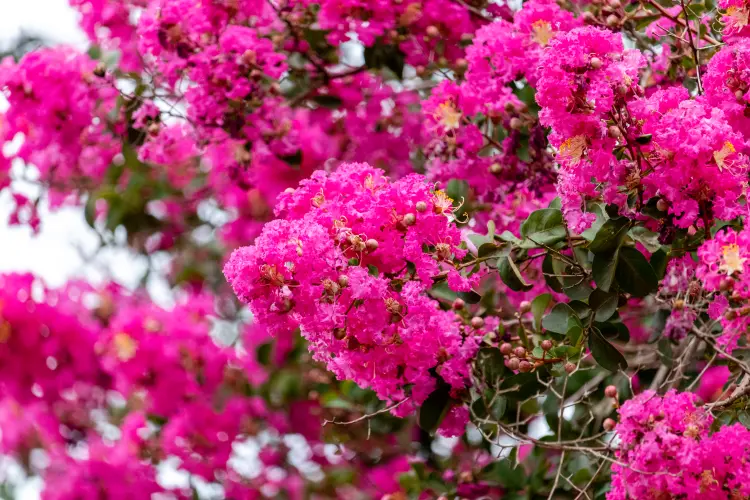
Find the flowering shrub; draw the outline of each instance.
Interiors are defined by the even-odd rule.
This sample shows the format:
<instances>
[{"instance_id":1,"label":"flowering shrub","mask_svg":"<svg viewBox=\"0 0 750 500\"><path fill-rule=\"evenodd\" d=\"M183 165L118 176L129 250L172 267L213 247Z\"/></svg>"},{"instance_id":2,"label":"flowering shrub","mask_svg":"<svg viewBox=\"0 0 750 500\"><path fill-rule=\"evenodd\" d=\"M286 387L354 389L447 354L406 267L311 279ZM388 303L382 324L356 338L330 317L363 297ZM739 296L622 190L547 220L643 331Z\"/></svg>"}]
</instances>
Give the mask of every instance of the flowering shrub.
<instances>
[{"instance_id":1,"label":"flowering shrub","mask_svg":"<svg viewBox=\"0 0 750 500\"><path fill-rule=\"evenodd\" d=\"M0 187L12 205L7 223L44 231L46 209L77 206L103 247L124 246L150 263L137 289L76 281L54 288L29 273L0 276L0 452L25 478L40 478L43 499L155 498L246 499L606 498L611 499L750 499L750 360L750 230L747 225L750 140L748 6L743 2L531 0L512 5L482 0L126 0L70 0L91 46L86 54L65 46L46 47L1 62ZM156 274L170 286L169 307L151 298L144 284ZM2 494L14 495L14 481L7 480Z\"/></svg>"}]
</instances>

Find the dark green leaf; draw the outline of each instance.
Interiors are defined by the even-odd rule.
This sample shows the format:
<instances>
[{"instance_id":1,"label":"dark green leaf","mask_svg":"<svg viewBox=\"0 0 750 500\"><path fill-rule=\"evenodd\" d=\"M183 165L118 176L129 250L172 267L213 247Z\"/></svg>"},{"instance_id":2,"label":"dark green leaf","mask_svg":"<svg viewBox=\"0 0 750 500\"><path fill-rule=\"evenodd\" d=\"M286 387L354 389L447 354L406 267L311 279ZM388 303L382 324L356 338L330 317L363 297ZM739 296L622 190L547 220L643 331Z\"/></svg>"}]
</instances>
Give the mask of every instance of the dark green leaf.
<instances>
[{"instance_id":1,"label":"dark green leaf","mask_svg":"<svg viewBox=\"0 0 750 500\"><path fill-rule=\"evenodd\" d=\"M551 245L565 238L566 234L562 213L559 209L540 209L532 213L521 226L520 231L521 235L525 240L521 247L528 248L533 248L542 245Z\"/></svg>"},{"instance_id":2,"label":"dark green leaf","mask_svg":"<svg viewBox=\"0 0 750 500\"><path fill-rule=\"evenodd\" d=\"M439 383L437 388L429 395L420 408L418 414L418 423L421 428L430 433L434 432L438 427L449 410L451 405L450 392L450 385L443 383Z\"/></svg>"},{"instance_id":3,"label":"dark green leaf","mask_svg":"<svg viewBox=\"0 0 750 500\"><path fill-rule=\"evenodd\" d=\"M521 490L526 484L526 475L524 470L519 466L515 466L513 462L509 459L502 459L491 463L482 470L480 476L483 480L498 484L508 491Z\"/></svg>"},{"instance_id":4,"label":"dark green leaf","mask_svg":"<svg viewBox=\"0 0 750 500\"><path fill-rule=\"evenodd\" d=\"M531 311L533 316L534 322L534 327L537 332L541 329L541 320L543 315L552 299L552 296L549 294L541 294L534 299L531 303Z\"/></svg>"},{"instance_id":5,"label":"dark green leaf","mask_svg":"<svg viewBox=\"0 0 750 500\"><path fill-rule=\"evenodd\" d=\"M533 286L525 281L516 265L513 261L511 255L501 258L498 266L498 270L502 280L508 287L515 291L526 291L532 288Z\"/></svg>"},{"instance_id":6,"label":"dark green leaf","mask_svg":"<svg viewBox=\"0 0 750 500\"><path fill-rule=\"evenodd\" d=\"M653 269L642 253L636 249L631 247L624 247L620 249L617 267L615 275L620 288L626 292L636 297L644 297L657 289L658 285L658 279Z\"/></svg>"},{"instance_id":7,"label":"dark green leaf","mask_svg":"<svg viewBox=\"0 0 750 500\"><path fill-rule=\"evenodd\" d=\"M565 334L573 326L581 326L581 323L574 310L567 304L563 303L559 303L543 318L542 325L545 329L556 333Z\"/></svg>"},{"instance_id":8,"label":"dark green leaf","mask_svg":"<svg viewBox=\"0 0 750 500\"><path fill-rule=\"evenodd\" d=\"M652 138L652 134L645 134L636 138L635 140L638 144L645 145L649 144L651 142Z\"/></svg>"},{"instance_id":9,"label":"dark green leaf","mask_svg":"<svg viewBox=\"0 0 750 500\"><path fill-rule=\"evenodd\" d=\"M477 366L479 370L483 375L485 380L491 385L493 386L506 374L507 370L504 363L504 358L497 347L482 347L477 356Z\"/></svg>"},{"instance_id":10,"label":"dark green leaf","mask_svg":"<svg viewBox=\"0 0 750 500\"><path fill-rule=\"evenodd\" d=\"M343 103L342 99L337 96L321 94L316 96L312 97L312 101L322 107L329 109L336 109L340 107Z\"/></svg>"},{"instance_id":11,"label":"dark green leaf","mask_svg":"<svg viewBox=\"0 0 750 500\"><path fill-rule=\"evenodd\" d=\"M596 328L590 328L588 338L588 345L593 357L598 364L609 371L615 372L621 369L626 369L628 365L624 357L613 345L608 342Z\"/></svg>"},{"instance_id":12,"label":"dark green leaf","mask_svg":"<svg viewBox=\"0 0 750 500\"><path fill-rule=\"evenodd\" d=\"M589 304L591 308L595 310L595 321L607 321L617 311L619 298L618 293L608 293L601 289L595 289L589 298Z\"/></svg>"},{"instance_id":13,"label":"dark green leaf","mask_svg":"<svg viewBox=\"0 0 750 500\"><path fill-rule=\"evenodd\" d=\"M626 218L620 217L615 219L611 219L604 223L589 246L589 250L595 254L614 251L621 245L625 237L630 226L630 221Z\"/></svg>"},{"instance_id":14,"label":"dark green leaf","mask_svg":"<svg viewBox=\"0 0 750 500\"><path fill-rule=\"evenodd\" d=\"M495 243L483 243L478 249L477 257L486 257L494 254L499 252L503 248Z\"/></svg>"},{"instance_id":15,"label":"dark green leaf","mask_svg":"<svg viewBox=\"0 0 750 500\"><path fill-rule=\"evenodd\" d=\"M562 284L560 280L557 276L553 276L558 273L556 273L553 265L553 258L551 254L547 254L543 261L542 265L542 269L544 276L545 281L550 288L554 291L559 293L563 293L563 288Z\"/></svg>"},{"instance_id":16,"label":"dark green leaf","mask_svg":"<svg viewBox=\"0 0 750 500\"><path fill-rule=\"evenodd\" d=\"M660 249L651 255L650 263L659 280L663 279L665 275L666 271L667 264L669 259L667 253L663 250Z\"/></svg>"}]
</instances>

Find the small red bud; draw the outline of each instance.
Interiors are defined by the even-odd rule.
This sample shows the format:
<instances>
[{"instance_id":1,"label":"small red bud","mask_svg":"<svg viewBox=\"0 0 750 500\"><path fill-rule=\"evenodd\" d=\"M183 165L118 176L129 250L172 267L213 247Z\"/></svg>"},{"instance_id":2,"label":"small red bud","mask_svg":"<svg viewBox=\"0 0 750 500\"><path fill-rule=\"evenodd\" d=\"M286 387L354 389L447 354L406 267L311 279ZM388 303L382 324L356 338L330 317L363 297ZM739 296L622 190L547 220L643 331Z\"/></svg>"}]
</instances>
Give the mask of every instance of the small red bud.
<instances>
[{"instance_id":1,"label":"small red bud","mask_svg":"<svg viewBox=\"0 0 750 500\"><path fill-rule=\"evenodd\" d=\"M613 125L608 128L608 134L611 138L615 138L616 139L622 136L622 134L619 127L615 125Z\"/></svg>"},{"instance_id":2,"label":"small red bud","mask_svg":"<svg viewBox=\"0 0 750 500\"><path fill-rule=\"evenodd\" d=\"M423 213L424 212L427 210L427 206L425 202L424 201L420 201L419 203L418 201L415 207L417 212Z\"/></svg>"},{"instance_id":3,"label":"small red bud","mask_svg":"<svg viewBox=\"0 0 750 500\"><path fill-rule=\"evenodd\" d=\"M664 212L668 211L669 205L667 201L663 199L659 199L657 202L656 207L659 211Z\"/></svg>"},{"instance_id":4,"label":"small red bud","mask_svg":"<svg viewBox=\"0 0 750 500\"><path fill-rule=\"evenodd\" d=\"M530 362L525 360L521 360L519 363L519 368L518 368L521 373L527 373L531 371L533 367L531 363Z\"/></svg>"},{"instance_id":5,"label":"small red bud","mask_svg":"<svg viewBox=\"0 0 750 500\"><path fill-rule=\"evenodd\" d=\"M596 57L592 57L590 61L590 66L592 69L597 70L601 68L603 64L603 62L600 58Z\"/></svg>"},{"instance_id":6,"label":"small red bud","mask_svg":"<svg viewBox=\"0 0 750 500\"><path fill-rule=\"evenodd\" d=\"M514 130L518 130L522 128L522 122L519 118L515 117L513 117L510 121L510 128Z\"/></svg>"},{"instance_id":7,"label":"small red bud","mask_svg":"<svg viewBox=\"0 0 750 500\"><path fill-rule=\"evenodd\" d=\"M459 298L456 298L453 303L452 306L453 309L458 311L459 310L463 310L465 306L465 301Z\"/></svg>"},{"instance_id":8,"label":"small red bud","mask_svg":"<svg viewBox=\"0 0 750 500\"><path fill-rule=\"evenodd\" d=\"M344 328L335 328L333 332L333 335L335 339L340 340L344 339L346 336L346 329Z\"/></svg>"},{"instance_id":9,"label":"small red bud","mask_svg":"<svg viewBox=\"0 0 750 500\"><path fill-rule=\"evenodd\" d=\"M471 319L471 326L475 329L479 329L483 327L484 325L484 319L478 316Z\"/></svg>"},{"instance_id":10,"label":"small red bud","mask_svg":"<svg viewBox=\"0 0 750 500\"><path fill-rule=\"evenodd\" d=\"M606 19L606 23L608 27L613 28L617 27L619 25L620 21L619 17L614 14L610 14Z\"/></svg>"},{"instance_id":11,"label":"small red bud","mask_svg":"<svg viewBox=\"0 0 750 500\"><path fill-rule=\"evenodd\" d=\"M546 339L541 342L541 347L544 351L548 351L553 348L553 344L551 340Z\"/></svg>"},{"instance_id":12,"label":"small red bud","mask_svg":"<svg viewBox=\"0 0 750 500\"><path fill-rule=\"evenodd\" d=\"M519 312L522 314L528 313L531 309L531 303L528 301L522 301L519 306Z\"/></svg>"},{"instance_id":13,"label":"small red bud","mask_svg":"<svg viewBox=\"0 0 750 500\"><path fill-rule=\"evenodd\" d=\"M522 358L526 356L526 349L523 347L520 346L514 349L514 353L517 357Z\"/></svg>"},{"instance_id":14,"label":"small red bud","mask_svg":"<svg viewBox=\"0 0 750 500\"><path fill-rule=\"evenodd\" d=\"M403 221L404 225L409 226L413 226L416 222L416 216L412 213L408 213L404 216Z\"/></svg>"},{"instance_id":15,"label":"small red bud","mask_svg":"<svg viewBox=\"0 0 750 500\"><path fill-rule=\"evenodd\" d=\"M434 38L440 36L440 32L438 28L433 25L431 25L427 27L426 32L427 35Z\"/></svg>"},{"instance_id":16,"label":"small red bud","mask_svg":"<svg viewBox=\"0 0 750 500\"><path fill-rule=\"evenodd\" d=\"M576 370L576 366L574 363L570 362L569 362L565 364L564 368L566 372L566 373L570 374L574 372Z\"/></svg>"},{"instance_id":17,"label":"small red bud","mask_svg":"<svg viewBox=\"0 0 750 500\"><path fill-rule=\"evenodd\" d=\"M605 395L610 398L617 398L618 394L617 388L613 385L610 385L605 388Z\"/></svg>"},{"instance_id":18,"label":"small red bud","mask_svg":"<svg viewBox=\"0 0 750 500\"><path fill-rule=\"evenodd\" d=\"M509 360L507 365L509 369L510 369L514 371L519 370L520 364L520 362L518 358L513 358Z\"/></svg>"},{"instance_id":19,"label":"small red bud","mask_svg":"<svg viewBox=\"0 0 750 500\"><path fill-rule=\"evenodd\" d=\"M721 280L720 285L720 290L725 292L731 290L734 286L734 279L730 277L726 277Z\"/></svg>"},{"instance_id":20,"label":"small red bud","mask_svg":"<svg viewBox=\"0 0 750 500\"><path fill-rule=\"evenodd\" d=\"M369 251L373 251L377 249L379 245L378 241L374 239L368 239L365 244L367 248Z\"/></svg>"},{"instance_id":21,"label":"small red bud","mask_svg":"<svg viewBox=\"0 0 750 500\"><path fill-rule=\"evenodd\" d=\"M339 286L343 288L348 286L349 282L349 280L348 276L344 275L340 275L337 280Z\"/></svg>"},{"instance_id":22,"label":"small red bud","mask_svg":"<svg viewBox=\"0 0 750 500\"><path fill-rule=\"evenodd\" d=\"M610 432L614 430L616 426L616 422L612 419L608 418L604 420L603 425L604 430Z\"/></svg>"},{"instance_id":23,"label":"small red bud","mask_svg":"<svg viewBox=\"0 0 750 500\"><path fill-rule=\"evenodd\" d=\"M511 344L509 343L504 343L500 346L500 350L503 355L510 355L513 349Z\"/></svg>"}]
</instances>

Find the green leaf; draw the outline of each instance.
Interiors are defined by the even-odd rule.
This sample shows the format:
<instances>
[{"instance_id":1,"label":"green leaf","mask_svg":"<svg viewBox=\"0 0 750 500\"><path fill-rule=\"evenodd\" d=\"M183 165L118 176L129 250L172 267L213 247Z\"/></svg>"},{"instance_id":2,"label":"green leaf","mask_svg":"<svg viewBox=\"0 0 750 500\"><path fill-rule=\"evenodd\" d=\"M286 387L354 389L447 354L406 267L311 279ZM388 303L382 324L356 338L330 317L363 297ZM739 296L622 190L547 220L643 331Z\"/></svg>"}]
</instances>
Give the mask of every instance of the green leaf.
<instances>
[{"instance_id":1,"label":"green leaf","mask_svg":"<svg viewBox=\"0 0 750 500\"><path fill-rule=\"evenodd\" d=\"M273 346L273 342L267 342L258 346L256 350L256 357L259 363L264 366L270 366L270 359L272 351Z\"/></svg>"},{"instance_id":2,"label":"green leaf","mask_svg":"<svg viewBox=\"0 0 750 500\"><path fill-rule=\"evenodd\" d=\"M660 249L652 254L649 262L651 266L656 274L658 279L660 280L664 278L666 271L667 264L669 260L667 253L663 250Z\"/></svg>"},{"instance_id":3,"label":"green leaf","mask_svg":"<svg viewBox=\"0 0 750 500\"><path fill-rule=\"evenodd\" d=\"M565 335L572 326L580 326L582 325L580 320L573 309L567 304L563 303L559 303L542 319L542 326L547 330Z\"/></svg>"},{"instance_id":4,"label":"green leaf","mask_svg":"<svg viewBox=\"0 0 750 500\"><path fill-rule=\"evenodd\" d=\"M547 254L543 261L542 265L542 269L544 276L545 281L550 288L554 291L559 293L563 293L563 287L561 282L558 276L552 276L556 274L553 263L553 258L551 254Z\"/></svg>"},{"instance_id":5,"label":"green leaf","mask_svg":"<svg viewBox=\"0 0 750 500\"><path fill-rule=\"evenodd\" d=\"M645 134L636 138L635 140L638 144L645 145L649 144L651 142L652 138L652 134Z\"/></svg>"},{"instance_id":6,"label":"green leaf","mask_svg":"<svg viewBox=\"0 0 750 500\"><path fill-rule=\"evenodd\" d=\"M534 328L536 332L540 331L542 317L544 313L549 305L552 299L551 294L541 294L534 299L531 303L531 311L533 316L534 324Z\"/></svg>"},{"instance_id":7,"label":"green leaf","mask_svg":"<svg viewBox=\"0 0 750 500\"><path fill-rule=\"evenodd\" d=\"M495 238L507 242L516 244L520 244L522 240L515 236L514 234L507 230L500 234L501 235L496 235Z\"/></svg>"},{"instance_id":8,"label":"green leaf","mask_svg":"<svg viewBox=\"0 0 750 500\"><path fill-rule=\"evenodd\" d=\"M531 213L521 226L520 230L521 236L525 239L522 244L522 248L534 248L543 245L551 245L565 238L566 234L562 212L557 209L541 209Z\"/></svg>"},{"instance_id":9,"label":"green leaf","mask_svg":"<svg viewBox=\"0 0 750 500\"><path fill-rule=\"evenodd\" d=\"M568 330L565 335L572 345L575 346L579 343L582 337L583 331L583 327L576 325L572 325Z\"/></svg>"},{"instance_id":10,"label":"green leaf","mask_svg":"<svg viewBox=\"0 0 750 500\"><path fill-rule=\"evenodd\" d=\"M504 362L504 357L497 347L482 347L479 351L476 363L479 370L483 375L485 380L493 387L504 377L507 372Z\"/></svg>"},{"instance_id":11,"label":"green leaf","mask_svg":"<svg viewBox=\"0 0 750 500\"><path fill-rule=\"evenodd\" d=\"M615 279L619 252L619 248L610 252L597 253L594 256L592 267L592 275L598 288L606 292L610 290Z\"/></svg>"},{"instance_id":12,"label":"green leaf","mask_svg":"<svg viewBox=\"0 0 750 500\"><path fill-rule=\"evenodd\" d=\"M515 491L524 488L527 480L525 472L520 466L516 466L510 459L502 459L489 464L481 471L480 476L483 480L500 485L508 491Z\"/></svg>"},{"instance_id":13,"label":"green leaf","mask_svg":"<svg viewBox=\"0 0 750 500\"><path fill-rule=\"evenodd\" d=\"M615 275L620 288L626 292L636 297L644 297L654 291L658 288L658 279L653 269L642 253L636 249L631 247L624 247L620 249L617 267Z\"/></svg>"},{"instance_id":14,"label":"green leaf","mask_svg":"<svg viewBox=\"0 0 750 500\"><path fill-rule=\"evenodd\" d=\"M450 392L450 386L445 383L439 383L437 388L429 395L420 408L418 414L418 425L426 431L432 433L437 429L449 410L451 405Z\"/></svg>"},{"instance_id":15,"label":"green leaf","mask_svg":"<svg viewBox=\"0 0 750 500\"><path fill-rule=\"evenodd\" d=\"M649 230L642 226L637 226L630 229L629 235L636 241L641 243L651 254L657 251L661 248L661 244L659 242L659 234Z\"/></svg>"},{"instance_id":16,"label":"green leaf","mask_svg":"<svg viewBox=\"0 0 750 500\"><path fill-rule=\"evenodd\" d=\"M495 397L489 410L490 415L498 422L504 416L507 406L507 399L502 396Z\"/></svg>"},{"instance_id":17,"label":"green leaf","mask_svg":"<svg viewBox=\"0 0 750 500\"><path fill-rule=\"evenodd\" d=\"M608 370L614 372L628 367L627 362L622 354L611 344L604 338L599 330L595 328L589 329L588 346L594 359L599 365Z\"/></svg>"},{"instance_id":18,"label":"green leaf","mask_svg":"<svg viewBox=\"0 0 750 500\"><path fill-rule=\"evenodd\" d=\"M596 215L596 219L592 225L585 231L580 236L589 241L593 241L595 238L597 233L608 219L605 211L603 208L601 203L590 203L588 210Z\"/></svg>"},{"instance_id":19,"label":"green leaf","mask_svg":"<svg viewBox=\"0 0 750 500\"><path fill-rule=\"evenodd\" d=\"M322 94L315 96L311 98L312 101L322 107L329 109L336 109L340 107L343 102L341 98L337 96Z\"/></svg>"},{"instance_id":20,"label":"green leaf","mask_svg":"<svg viewBox=\"0 0 750 500\"><path fill-rule=\"evenodd\" d=\"M481 245L478 249L477 256L481 258L484 257L490 256L494 254L499 253L502 249L502 247L498 245L494 243L485 243Z\"/></svg>"},{"instance_id":21,"label":"green leaf","mask_svg":"<svg viewBox=\"0 0 750 500\"><path fill-rule=\"evenodd\" d=\"M527 291L533 287L533 285L526 282L515 263L513 262L512 257L509 255L499 260L498 270L502 280L511 290L518 291Z\"/></svg>"},{"instance_id":22,"label":"green leaf","mask_svg":"<svg viewBox=\"0 0 750 500\"><path fill-rule=\"evenodd\" d=\"M595 312L595 321L605 321L612 317L617 310L618 306L619 297L617 293L608 293L601 289L595 289L589 298L589 305Z\"/></svg>"},{"instance_id":23,"label":"green leaf","mask_svg":"<svg viewBox=\"0 0 750 500\"><path fill-rule=\"evenodd\" d=\"M622 243L630 226L630 221L626 218L620 217L615 219L611 219L604 223L594 239L588 248L593 253L599 253L610 252L617 249Z\"/></svg>"}]
</instances>

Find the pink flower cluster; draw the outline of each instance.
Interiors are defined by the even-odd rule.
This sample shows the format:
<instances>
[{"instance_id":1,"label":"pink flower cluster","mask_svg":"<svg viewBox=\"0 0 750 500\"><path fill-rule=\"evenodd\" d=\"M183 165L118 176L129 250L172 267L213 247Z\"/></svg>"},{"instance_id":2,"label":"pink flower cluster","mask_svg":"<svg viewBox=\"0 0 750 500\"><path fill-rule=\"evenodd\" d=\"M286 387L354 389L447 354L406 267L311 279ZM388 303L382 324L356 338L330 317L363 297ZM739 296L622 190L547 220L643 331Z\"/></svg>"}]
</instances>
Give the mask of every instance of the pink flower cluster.
<instances>
[{"instance_id":1,"label":"pink flower cluster","mask_svg":"<svg viewBox=\"0 0 750 500\"><path fill-rule=\"evenodd\" d=\"M620 35L600 28L582 27L558 35L551 41L540 62L544 69L537 84L537 101L542 107L539 116L541 124L552 127L550 142L558 148L557 162L561 165L556 189L562 201L563 211L573 231L581 232L589 227L595 219L594 213L586 212L585 199L595 198L602 188L605 201L622 205L626 198L619 189L627 176L627 164L616 159L611 153L617 142L609 131L607 121L613 118L613 109L621 107L627 99L642 91L638 84L638 71L646 63L638 50L624 49Z\"/></svg>"},{"instance_id":2,"label":"pink flower cluster","mask_svg":"<svg viewBox=\"0 0 750 500\"><path fill-rule=\"evenodd\" d=\"M380 38L384 38L395 43L406 56L406 61L413 65L426 65L431 61L443 58L449 61L454 61L464 55L460 44L473 34L485 21L482 17L472 13L459 3L448 0L405 1L395 0L325 0L318 2L300 0L302 4L320 3L320 11L318 19L321 29L328 31L327 40L335 46L351 39L352 34L356 35L356 39L366 46L372 46ZM408 36L400 36L399 31L408 30Z\"/></svg>"},{"instance_id":3,"label":"pink flower cluster","mask_svg":"<svg viewBox=\"0 0 750 500\"><path fill-rule=\"evenodd\" d=\"M253 246L235 250L225 268L225 274L240 299L249 304L256 320L275 335L298 329L310 343L310 352L340 379L353 380L361 386L372 388L381 399L397 402L408 400L393 411L402 416L416 409L433 390L436 382L430 373L432 369L456 391L466 388L469 377L469 361L478 349L475 331L460 323L451 311L443 311L424 293L437 279L446 279L455 290L469 290L474 280L459 273L456 265L467 253L459 247L461 236L452 222L453 201L440 191L434 191L416 174L391 183L380 170L361 164L347 164L330 174L320 171L281 197L275 213L281 218L267 224Z\"/></svg>"},{"instance_id":4,"label":"pink flower cluster","mask_svg":"<svg viewBox=\"0 0 750 500\"><path fill-rule=\"evenodd\" d=\"M652 391L646 391L623 404L619 411L620 419L616 429L620 442L617 452L617 459L625 464L613 464L612 490L607 494L608 500L641 498L725 499L746 497L750 492L750 432L740 424L722 427L718 432L710 434L712 418L704 409L695 407L695 394L671 391L662 398Z\"/></svg>"},{"instance_id":5,"label":"pink flower cluster","mask_svg":"<svg viewBox=\"0 0 750 500\"><path fill-rule=\"evenodd\" d=\"M96 76L97 62L67 46L33 51L16 64L10 56L0 64L0 90L9 103L0 125L0 144L5 146L0 154L0 187L7 187L12 160L17 159L34 166L39 171L40 181L50 187L50 204L54 207L100 181L122 147L116 135L123 132L122 128L111 120L118 91L107 77ZM5 145L15 140L22 140L19 146Z\"/></svg>"},{"instance_id":6,"label":"pink flower cluster","mask_svg":"<svg viewBox=\"0 0 750 500\"><path fill-rule=\"evenodd\" d=\"M709 308L709 314L712 318L721 322L724 330L718 341L730 353L737 345L740 340L747 339L747 333L750 326L750 307L746 306L750 298L750 230L746 229L738 232L729 228L718 233L715 238L707 241L698 249L699 264L696 274L708 291L718 292Z\"/></svg>"}]
</instances>

